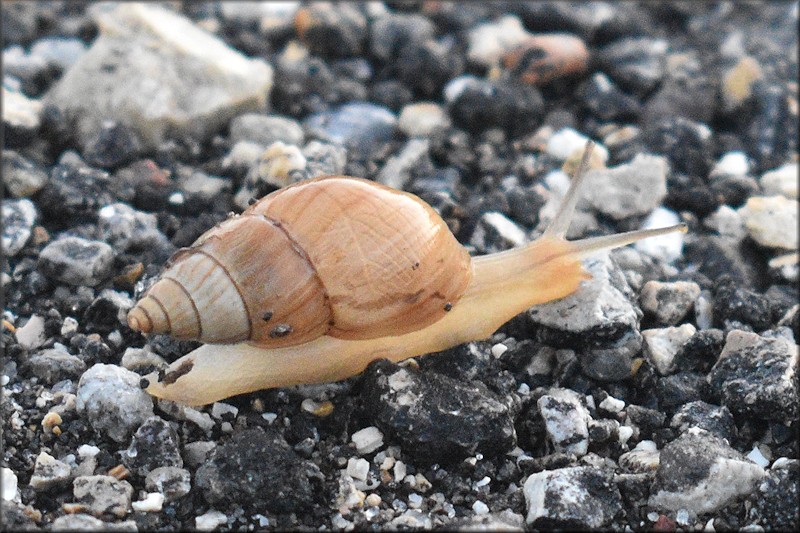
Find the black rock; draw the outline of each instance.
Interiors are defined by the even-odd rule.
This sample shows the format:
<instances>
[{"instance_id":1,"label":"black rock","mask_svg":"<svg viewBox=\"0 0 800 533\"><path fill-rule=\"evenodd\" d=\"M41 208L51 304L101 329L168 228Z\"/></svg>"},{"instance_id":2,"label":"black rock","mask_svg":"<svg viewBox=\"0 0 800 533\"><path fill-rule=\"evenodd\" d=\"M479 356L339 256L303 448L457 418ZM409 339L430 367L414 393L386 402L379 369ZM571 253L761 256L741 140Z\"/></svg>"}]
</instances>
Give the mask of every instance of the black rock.
<instances>
[{"instance_id":1,"label":"black rock","mask_svg":"<svg viewBox=\"0 0 800 533\"><path fill-rule=\"evenodd\" d=\"M779 469L776 464L768 471L765 480L758 486L757 491L751 498L753 506L749 516L755 519L755 524L760 524L769 529L788 531L796 531L800 525L800 507L796 504L800 496L800 462L796 459L788 459Z\"/></svg>"},{"instance_id":2,"label":"black rock","mask_svg":"<svg viewBox=\"0 0 800 533\"><path fill-rule=\"evenodd\" d=\"M142 151L143 143L134 129L122 124L111 122L104 125L86 145L83 152L85 160L92 166L111 169L132 161Z\"/></svg>"},{"instance_id":3,"label":"black rock","mask_svg":"<svg viewBox=\"0 0 800 533\"><path fill-rule=\"evenodd\" d=\"M747 200L751 196L759 193L759 186L755 179L749 176L725 176L716 179L711 183L710 190L711 194L718 198L720 202L735 208L741 207Z\"/></svg>"},{"instance_id":4,"label":"black rock","mask_svg":"<svg viewBox=\"0 0 800 533\"><path fill-rule=\"evenodd\" d=\"M626 407L626 414L635 425L640 428L640 435L642 439L651 438L654 432L663 427L666 419L666 415L659 411L638 405L632 404Z\"/></svg>"},{"instance_id":5,"label":"black rock","mask_svg":"<svg viewBox=\"0 0 800 533\"><path fill-rule=\"evenodd\" d=\"M344 57L359 54L367 36L367 20L357 4L337 4L325 2L310 3L298 11L295 17L295 26L300 37L314 54L324 57Z\"/></svg>"},{"instance_id":6,"label":"black rock","mask_svg":"<svg viewBox=\"0 0 800 533\"><path fill-rule=\"evenodd\" d=\"M147 419L136 431L132 438L129 448L121 454L123 464L131 471L139 476L144 477L153 470L160 467L172 467L183 468L183 462L180 451L180 439L177 433L169 423L156 415Z\"/></svg>"},{"instance_id":7,"label":"black rock","mask_svg":"<svg viewBox=\"0 0 800 533\"><path fill-rule=\"evenodd\" d=\"M481 383L457 380L432 372L418 372L382 360L370 365L364 374L362 396L367 417L386 434L390 434L399 441L405 453L412 455L416 461L428 463L454 463L476 453L491 456L507 452L514 446L516 439L513 423L513 417L508 405Z\"/></svg>"},{"instance_id":8,"label":"black rock","mask_svg":"<svg viewBox=\"0 0 800 533\"><path fill-rule=\"evenodd\" d=\"M715 511L735 501L737 497L749 494L755 489L764 474L763 468L748 460L719 437L703 430L690 429L664 447L660 455L660 461L649 500L649 505L663 510L675 512L682 508L692 513L699 514Z\"/></svg>"},{"instance_id":9,"label":"black rock","mask_svg":"<svg viewBox=\"0 0 800 533\"><path fill-rule=\"evenodd\" d=\"M792 97L781 85L757 86L755 92L757 115L751 123L747 136L749 140L749 153L753 155L758 166L757 170L761 172L778 167L790 158L790 154L797 151L797 138L798 130L797 114L789 109Z\"/></svg>"},{"instance_id":10,"label":"black rock","mask_svg":"<svg viewBox=\"0 0 800 533\"><path fill-rule=\"evenodd\" d=\"M603 70L623 88L641 96L646 95L655 88L664 76L666 71L666 55L668 44L665 40L644 37L631 37L614 42L602 48L597 59Z\"/></svg>"},{"instance_id":11,"label":"black rock","mask_svg":"<svg viewBox=\"0 0 800 533\"><path fill-rule=\"evenodd\" d=\"M389 80L375 82L369 89L369 100L377 104L385 106L395 112L399 112L405 105L413 101L413 93L406 85L396 80L391 79Z\"/></svg>"},{"instance_id":12,"label":"black rock","mask_svg":"<svg viewBox=\"0 0 800 533\"><path fill-rule=\"evenodd\" d=\"M405 47L416 43L422 43L435 36L435 27L429 19L419 14L388 13L374 21L371 26L370 49L371 54L383 61L390 61L396 58Z\"/></svg>"},{"instance_id":13,"label":"black rock","mask_svg":"<svg viewBox=\"0 0 800 533\"><path fill-rule=\"evenodd\" d=\"M696 333L684 344L679 349L675 357L675 364L677 368L687 371L692 371L707 372L715 363L724 345L724 335L723 330L713 329L701 330Z\"/></svg>"},{"instance_id":14,"label":"black rock","mask_svg":"<svg viewBox=\"0 0 800 533\"><path fill-rule=\"evenodd\" d=\"M733 416L727 407L710 404L703 401L694 401L684 405L675 413L670 422L670 426L681 433L692 427L698 427L725 439L729 442L733 442L737 435L737 428Z\"/></svg>"},{"instance_id":15,"label":"black rock","mask_svg":"<svg viewBox=\"0 0 800 533\"><path fill-rule=\"evenodd\" d=\"M473 133L478 133L490 128L496 127L504 129L513 135L531 131L540 123L544 109L544 102L540 92L532 85L508 81L478 80L467 85L451 104L450 114L455 123Z\"/></svg>"},{"instance_id":16,"label":"black rock","mask_svg":"<svg viewBox=\"0 0 800 533\"><path fill-rule=\"evenodd\" d=\"M213 504L223 503L258 507L276 513L305 512L326 502L327 498L319 492L317 485L323 477L316 465L299 457L280 436L272 432L267 433L262 429L257 427L234 434L227 442L216 448L207 462L198 469L195 478L196 486L202 491L207 501Z\"/></svg>"},{"instance_id":17,"label":"black rock","mask_svg":"<svg viewBox=\"0 0 800 533\"><path fill-rule=\"evenodd\" d=\"M578 351L578 357L581 367L581 372L586 376L599 381L608 382L622 381L630 378L633 361L640 352L643 341L642 335L636 330L631 330L619 339L605 343L599 346L590 346Z\"/></svg>"},{"instance_id":18,"label":"black rock","mask_svg":"<svg viewBox=\"0 0 800 533\"><path fill-rule=\"evenodd\" d=\"M464 67L464 62L463 54L458 51L453 41L429 39L421 42L413 42L403 47L397 59L392 63L392 67L396 74L397 79L405 85L424 97L431 98L439 95L443 86L451 79L460 74Z\"/></svg>"},{"instance_id":19,"label":"black rock","mask_svg":"<svg viewBox=\"0 0 800 533\"><path fill-rule=\"evenodd\" d=\"M674 173L682 173L698 176L707 176L713 163L712 140L711 130L704 124L692 121L682 117L673 117L649 124L645 131L645 138L652 151L657 154L662 154L669 159L670 167Z\"/></svg>"},{"instance_id":20,"label":"black rock","mask_svg":"<svg viewBox=\"0 0 800 533\"><path fill-rule=\"evenodd\" d=\"M74 225L81 222L96 222L99 208L114 202L115 198L110 194L111 185L108 173L102 170L90 167L77 162L65 164L59 164L53 167L50 173L50 178L40 192L37 198L37 205L50 223L57 224L61 227Z\"/></svg>"},{"instance_id":21,"label":"black rock","mask_svg":"<svg viewBox=\"0 0 800 533\"><path fill-rule=\"evenodd\" d=\"M676 408L686 403L702 399L706 384L703 376L697 373L689 372L682 372L672 375L660 378L657 383L655 392L661 408L668 412L672 412Z\"/></svg>"},{"instance_id":22,"label":"black rock","mask_svg":"<svg viewBox=\"0 0 800 533\"><path fill-rule=\"evenodd\" d=\"M433 371L451 378L466 381L480 380L485 377L491 372L490 368L493 366L494 358L491 352L491 343L478 341L462 344L447 350L422 358L419 366L424 369Z\"/></svg>"},{"instance_id":23,"label":"black rock","mask_svg":"<svg viewBox=\"0 0 800 533\"><path fill-rule=\"evenodd\" d=\"M770 302L765 296L744 288L729 276L721 276L714 285L714 303L713 310L714 322L716 326L726 329L734 324L739 325L744 324L756 331L762 331L770 327L772 320L772 316Z\"/></svg>"},{"instance_id":24,"label":"black rock","mask_svg":"<svg viewBox=\"0 0 800 533\"><path fill-rule=\"evenodd\" d=\"M737 416L749 416L757 419L787 422L796 418L800 407L797 394L795 374L797 370L797 345L785 337L777 336L768 337L734 329L727 335L725 346L717 362L708 375L707 380L714 395Z\"/></svg>"},{"instance_id":25,"label":"black rock","mask_svg":"<svg viewBox=\"0 0 800 533\"><path fill-rule=\"evenodd\" d=\"M624 93L603 73L596 73L583 87L582 92L583 104L590 112L603 121L610 121L636 118L641 111L641 104L634 98Z\"/></svg>"}]
</instances>

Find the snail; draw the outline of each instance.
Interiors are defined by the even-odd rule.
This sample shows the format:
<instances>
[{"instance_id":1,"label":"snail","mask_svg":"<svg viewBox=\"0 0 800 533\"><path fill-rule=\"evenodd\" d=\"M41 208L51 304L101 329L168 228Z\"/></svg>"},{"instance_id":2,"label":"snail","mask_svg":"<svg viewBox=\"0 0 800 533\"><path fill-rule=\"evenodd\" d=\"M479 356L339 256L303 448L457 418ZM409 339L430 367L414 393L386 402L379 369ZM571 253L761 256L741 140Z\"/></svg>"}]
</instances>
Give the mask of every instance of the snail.
<instances>
[{"instance_id":1,"label":"snail","mask_svg":"<svg viewBox=\"0 0 800 533\"><path fill-rule=\"evenodd\" d=\"M518 248L472 258L458 242L436 211L416 196L363 179L343 176L324 176L294 184L274 192L204 233L188 248L180 249L169 259L161 275L127 315L128 326L143 333L168 333L179 339L194 339L207 343L172 363L166 370L144 376L141 386L154 396L197 406L251 391L298 384L337 381L360 373L371 361L382 358L398 361L489 337L506 321L536 304L557 300L574 292L587 277L580 260L591 252L622 246L644 238L687 229L685 224L567 242L565 237L587 169L592 143L588 143L571 185L548 229L537 239Z\"/></svg>"}]
</instances>

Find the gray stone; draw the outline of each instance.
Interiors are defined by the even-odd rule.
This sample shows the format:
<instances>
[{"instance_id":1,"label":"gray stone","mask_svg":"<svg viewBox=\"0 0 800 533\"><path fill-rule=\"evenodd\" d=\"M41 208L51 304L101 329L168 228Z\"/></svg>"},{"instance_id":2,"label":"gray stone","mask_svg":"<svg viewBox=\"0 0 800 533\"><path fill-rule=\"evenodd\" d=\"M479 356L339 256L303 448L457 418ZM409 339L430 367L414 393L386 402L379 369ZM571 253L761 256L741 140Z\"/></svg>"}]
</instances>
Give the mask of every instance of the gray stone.
<instances>
[{"instance_id":1,"label":"gray stone","mask_svg":"<svg viewBox=\"0 0 800 533\"><path fill-rule=\"evenodd\" d=\"M523 490L527 507L527 524L536 529L596 529L608 527L614 518L622 509L622 499L611 472L587 466L578 466L540 472L529 476L524 484Z\"/></svg>"},{"instance_id":2,"label":"gray stone","mask_svg":"<svg viewBox=\"0 0 800 533\"><path fill-rule=\"evenodd\" d=\"M9 257L13 257L23 248L30 238L32 234L33 227L38 216L36 208L31 200L25 199L3 201L2 208L2 247L4 254Z\"/></svg>"},{"instance_id":3,"label":"gray stone","mask_svg":"<svg viewBox=\"0 0 800 533\"><path fill-rule=\"evenodd\" d=\"M670 512L676 512L680 509L685 509L696 515L714 512L733 502L736 498L750 494L756 487L765 474L764 469L747 459L728 445L726 441L704 430L693 428L685 432L677 439L667 444L661 452L660 461L648 503L652 507Z\"/></svg>"},{"instance_id":4,"label":"gray stone","mask_svg":"<svg viewBox=\"0 0 800 533\"><path fill-rule=\"evenodd\" d=\"M588 427L591 417L580 394L568 389L553 388L538 399L537 404L540 414L544 420L548 438L553 444L557 452L570 453L580 457L587 453L589 442L589 431Z\"/></svg>"},{"instance_id":5,"label":"gray stone","mask_svg":"<svg viewBox=\"0 0 800 533\"><path fill-rule=\"evenodd\" d=\"M51 524L50 529L54 531L128 531L137 532L138 528L135 521L131 520L127 520L123 522L105 522L93 516L81 512L76 514L70 514L58 517Z\"/></svg>"},{"instance_id":6,"label":"gray stone","mask_svg":"<svg viewBox=\"0 0 800 533\"><path fill-rule=\"evenodd\" d=\"M126 441L133 431L137 429L148 417L153 416L153 405L151 397L140 387L140 376L119 366L104 364L96 364L84 373L79 382L77 394L77 409L79 414L86 417L93 428L97 431L120 443Z\"/></svg>"},{"instance_id":7,"label":"gray stone","mask_svg":"<svg viewBox=\"0 0 800 533\"><path fill-rule=\"evenodd\" d=\"M183 461L179 451L180 440L177 433L168 422L157 416L149 417L134 433L129 449L121 453L122 463L131 471L141 477L145 477L154 469L160 467L183 467Z\"/></svg>"},{"instance_id":8,"label":"gray stone","mask_svg":"<svg viewBox=\"0 0 800 533\"><path fill-rule=\"evenodd\" d=\"M73 481L73 494L77 502L85 505L87 510L94 516L100 516L111 514L119 518L123 517L130 511L133 488L127 481L123 481L107 475L94 475L92 476L80 476Z\"/></svg>"},{"instance_id":9,"label":"gray stone","mask_svg":"<svg viewBox=\"0 0 800 533\"><path fill-rule=\"evenodd\" d=\"M307 161L307 176L311 178L326 174L337 175L343 174L347 161L347 148L336 144L325 143L313 140L303 147L302 152Z\"/></svg>"},{"instance_id":10,"label":"gray stone","mask_svg":"<svg viewBox=\"0 0 800 533\"><path fill-rule=\"evenodd\" d=\"M789 163L771 171L765 173L760 177L759 182L763 190L766 195L781 195L788 198L798 199L798 186L799 174L798 163L794 163Z\"/></svg>"},{"instance_id":11,"label":"gray stone","mask_svg":"<svg viewBox=\"0 0 800 533\"><path fill-rule=\"evenodd\" d=\"M419 171L422 166L427 162L429 167L431 164L428 157L428 153L430 142L426 139L409 139L398 154L389 158L375 180L395 189L404 189L412 179L415 171Z\"/></svg>"},{"instance_id":12,"label":"gray stone","mask_svg":"<svg viewBox=\"0 0 800 533\"><path fill-rule=\"evenodd\" d=\"M335 109L312 114L303 121L308 132L322 140L348 146L357 147L362 150L389 141L394 133L397 120L394 114L388 108L365 102L352 102Z\"/></svg>"},{"instance_id":13,"label":"gray stone","mask_svg":"<svg viewBox=\"0 0 800 533\"><path fill-rule=\"evenodd\" d=\"M175 501L188 494L191 489L191 475L189 471L183 468L172 466L162 466L151 470L147 475L145 479L145 486L148 491L161 493L167 502Z\"/></svg>"},{"instance_id":14,"label":"gray stone","mask_svg":"<svg viewBox=\"0 0 800 533\"><path fill-rule=\"evenodd\" d=\"M702 401L694 401L681 406L671 419L669 426L682 433L693 427L701 428L732 443L737 434L737 428L732 414L727 407L715 405Z\"/></svg>"},{"instance_id":15,"label":"gray stone","mask_svg":"<svg viewBox=\"0 0 800 533\"><path fill-rule=\"evenodd\" d=\"M651 280L643 286L640 296L640 303L643 311L654 317L659 324L670 326L675 325L685 317L693 307L695 301L700 295L701 289L697 283L684 281L666 282Z\"/></svg>"},{"instance_id":16,"label":"gray stone","mask_svg":"<svg viewBox=\"0 0 800 533\"><path fill-rule=\"evenodd\" d=\"M40 58L50 67L58 70L63 71L75 64L78 60L86 51L87 47L81 39L76 38L54 37L48 37L37 40L30 48L30 55L35 58Z\"/></svg>"},{"instance_id":17,"label":"gray stone","mask_svg":"<svg viewBox=\"0 0 800 533\"><path fill-rule=\"evenodd\" d=\"M608 254L598 254L584 262L584 267L593 278L583 282L577 291L559 300L535 306L528 311L530 319L536 324L549 328L551 333L544 332L548 344L559 346L559 338L565 338L564 333L570 333L572 337L589 341L605 338L619 339L627 332L637 329L641 313L631 302L633 294L622 273Z\"/></svg>"},{"instance_id":18,"label":"gray stone","mask_svg":"<svg viewBox=\"0 0 800 533\"><path fill-rule=\"evenodd\" d=\"M86 147L108 119L133 129L143 141L145 148L155 148L168 136L189 136L204 139L225 126L229 120L245 111L265 108L272 84L272 68L261 59L249 59L199 27L191 20L155 4L126 3L98 5L91 10L101 33L90 47L46 95L46 101L60 109L67 117L75 120L79 142Z\"/></svg>"},{"instance_id":19,"label":"gray stone","mask_svg":"<svg viewBox=\"0 0 800 533\"><path fill-rule=\"evenodd\" d=\"M54 241L47 245L41 252L39 256L39 268L45 274L70 285L91 286L97 285L106 279L111 273L111 269L114 258L114 250L107 244L100 241L95 241L73 236L67 236Z\"/></svg>"},{"instance_id":20,"label":"gray stone","mask_svg":"<svg viewBox=\"0 0 800 533\"><path fill-rule=\"evenodd\" d=\"M77 379L86 371L86 364L78 357L60 349L46 349L31 356L28 363L33 374L38 377L44 382L48 384L52 384L65 379Z\"/></svg>"},{"instance_id":21,"label":"gray stone","mask_svg":"<svg viewBox=\"0 0 800 533\"><path fill-rule=\"evenodd\" d=\"M101 208L98 213L98 224L101 238L120 252L125 252L132 249L163 248L171 246L167 238L158 228L157 217L153 214L137 210L124 203L114 203Z\"/></svg>"},{"instance_id":22,"label":"gray stone","mask_svg":"<svg viewBox=\"0 0 800 533\"><path fill-rule=\"evenodd\" d=\"M483 214L476 225L469 243L482 253L494 253L524 245L528 240L525 230L520 226L500 212L492 211Z\"/></svg>"},{"instance_id":23,"label":"gray stone","mask_svg":"<svg viewBox=\"0 0 800 533\"><path fill-rule=\"evenodd\" d=\"M754 196L748 199L746 204L737 211L744 220L745 226L751 238L761 245L766 247L793 250L798 249L798 201L779 195L767 197L763 196Z\"/></svg>"},{"instance_id":24,"label":"gray stone","mask_svg":"<svg viewBox=\"0 0 800 533\"><path fill-rule=\"evenodd\" d=\"M287 145L280 141L276 141L260 154L258 161L250 168L241 188L236 194L234 200L237 205L243 209L249 207L251 198L260 198L265 191L276 188L281 188L296 182L303 180L307 177L306 168L306 160L299 148L293 145Z\"/></svg>"},{"instance_id":25,"label":"gray stone","mask_svg":"<svg viewBox=\"0 0 800 533\"><path fill-rule=\"evenodd\" d=\"M15 151L9 150L4 151L2 161L2 170L3 182L13 197L18 198L32 196L44 186L48 178L47 174L44 170Z\"/></svg>"},{"instance_id":26,"label":"gray stone","mask_svg":"<svg viewBox=\"0 0 800 533\"><path fill-rule=\"evenodd\" d=\"M71 467L67 464L42 451L36 458L33 475L30 480L30 486L38 492L48 490L54 487L65 487L71 478Z\"/></svg>"},{"instance_id":27,"label":"gray stone","mask_svg":"<svg viewBox=\"0 0 800 533\"><path fill-rule=\"evenodd\" d=\"M676 369L675 358L681 348L696 332L695 327L691 324L684 324L679 327L675 327L648 329L641 332L644 340L645 354L656 369L659 374L663 376L673 373Z\"/></svg>"},{"instance_id":28,"label":"gray stone","mask_svg":"<svg viewBox=\"0 0 800 533\"><path fill-rule=\"evenodd\" d=\"M41 101L36 99L30 99L20 92L8 90L4 85L2 89L2 98L3 102L2 119L4 124L15 131L24 132L34 132L39 129L41 121L41 116L43 105Z\"/></svg>"},{"instance_id":29,"label":"gray stone","mask_svg":"<svg viewBox=\"0 0 800 533\"><path fill-rule=\"evenodd\" d=\"M666 194L666 179L669 167L666 158L647 154L637 154L635 158L629 163L606 169L593 169L586 175L587 187L591 187L592 193L585 197L587 202L598 211L617 220L647 214L660 205Z\"/></svg>"},{"instance_id":30,"label":"gray stone","mask_svg":"<svg viewBox=\"0 0 800 533\"><path fill-rule=\"evenodd\" d=\"M302 127L296 120L286 117L275 115L266 115L254 113L247 113L234 118L230 125L230 137L232 143L247 141L259 144L266 147L278 141L286 144L299 146L304 143L305 137Z\"/></svg>"},{"instance_id":31,"label":"gray stone","mask_svg":"<svg viewBox=\"0 0 800 533\"><path fill-rule=\"evenodd\" d=\"M727 406L734 415L748 416L760 419L789 422L797 418L799 404L796 386L796 376L798 361L798 348L796 344L784 337L768 337L739 330L734 330L728 333L723 350L714 366L706 379L714 394L719 396L723 405Z\"/></svg>"}]
</instances>

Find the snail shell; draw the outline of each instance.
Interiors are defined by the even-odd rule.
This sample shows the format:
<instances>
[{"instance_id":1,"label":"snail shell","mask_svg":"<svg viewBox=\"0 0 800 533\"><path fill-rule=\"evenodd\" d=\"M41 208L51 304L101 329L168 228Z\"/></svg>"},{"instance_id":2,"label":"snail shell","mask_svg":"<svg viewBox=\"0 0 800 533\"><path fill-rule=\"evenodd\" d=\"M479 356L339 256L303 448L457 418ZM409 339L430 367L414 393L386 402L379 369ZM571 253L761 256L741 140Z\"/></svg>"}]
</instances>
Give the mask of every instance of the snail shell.
<instances>
[{"instance_id":1,"label":"snail shell","mask_svg":"<svg viewBox=\"0 0 800 533\"><path fill-rule=\"evenodd\" d=\"M200 236L191 247L179 250L169 261L160 277L130 313L127 320L132 328L146 333L169 333L177 338L227 344L245 341L269 348L301 344L324 335L345 339L366 339L403 334L421 328L442 318L464 293L472 275L470 257L438 214L416 196L363 179L341 176L326 176L281 189L261 199L241 214L224 221Z\"/></svg>"}]
</instances>

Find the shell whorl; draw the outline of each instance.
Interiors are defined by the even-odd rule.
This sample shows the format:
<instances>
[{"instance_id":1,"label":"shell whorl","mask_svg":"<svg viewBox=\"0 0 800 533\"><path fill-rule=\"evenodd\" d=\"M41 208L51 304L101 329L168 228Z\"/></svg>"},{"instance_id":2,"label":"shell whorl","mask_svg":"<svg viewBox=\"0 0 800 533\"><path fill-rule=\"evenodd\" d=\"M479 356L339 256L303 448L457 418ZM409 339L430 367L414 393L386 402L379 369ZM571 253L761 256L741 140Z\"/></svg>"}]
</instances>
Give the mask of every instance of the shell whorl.
<instances>
[{"instance_id":1,"label":"shell whorl","mask_svg":"<svg viewBox=\"0 0 800 533\"><path fill-rule=\"evenodd\" d=\"M239 216L224 221L202 235L191 247L174 254L161 277L129 314L129 326L142 332L169 333L178 338L215 343L249 342L272 347L296 345L324 335L350 339L363 339L402 334L423 327L443 317L461 297L472 275L470 257L434 210L416 197L366 180L346 177L322 177L282 189L255 203Z\"/></svg>"}]
</instances>

